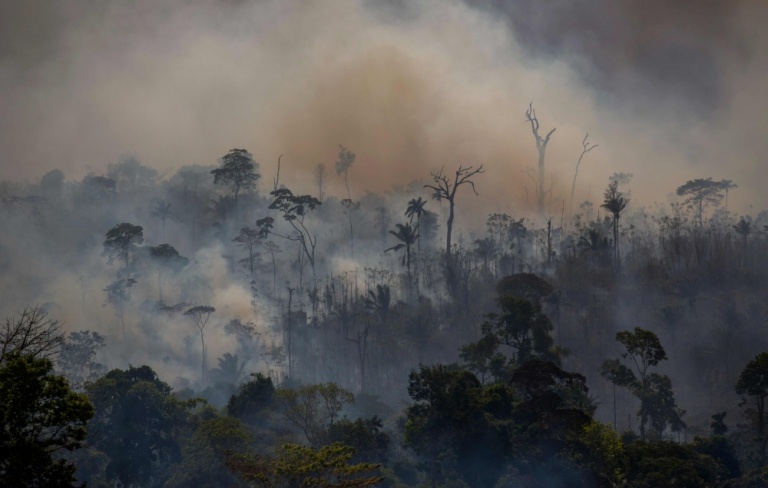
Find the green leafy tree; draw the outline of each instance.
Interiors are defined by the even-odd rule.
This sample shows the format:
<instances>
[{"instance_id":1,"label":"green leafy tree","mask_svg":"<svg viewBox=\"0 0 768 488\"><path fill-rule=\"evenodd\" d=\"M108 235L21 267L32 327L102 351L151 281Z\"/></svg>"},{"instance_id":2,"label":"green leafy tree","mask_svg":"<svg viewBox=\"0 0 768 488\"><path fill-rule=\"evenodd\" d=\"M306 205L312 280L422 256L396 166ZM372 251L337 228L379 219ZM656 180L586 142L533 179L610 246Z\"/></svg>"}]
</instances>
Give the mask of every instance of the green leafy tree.
<instances>
[{"instance_id":1,"label":"green leafy tree","mask_svg":"<svg viewBox=\"0 0 768 488\"><path fill-rule=\"evenodd\" d=\"M94 409L86 396L72 391L64 377L53 373L53 365L49 359L12 353L0 359L0 486L37 487L72 487L74 482L75 467L60 457L63 452L77 450L86 436L86 424L93 415Z\"/></svg>"},{"instance_id":2,"label":"green leafy tree","mask_svg":"<svg viewBox=\"0 0 768 488\"><path fill-rule=\"evenodd\" d=\"M251 374L252 379L240 385L237 392L231 396L227 404L226 409L229 414L242 420L247 423L252 424L257 422L272 405L276 390L271 379L267 376L261 373Z\"/></svg>"},{"instance_id":3,"label":"green leafy tree","mask_svg":"<svg viewBox=\"0 0 768 488\"><path fill-rule=\"evenodd\" d=\"M736 387L736 393L742 396L740 406L752 404L746 413L752 420L755 427L756 441L758 445L759 465L763 467L766 463L766 447L768 440L766 433L766 399L768 395L768 353L764 352L758 355L747 364L740 374Z\"/></svg>"},{"instance_id":4,"label":"green leafy tree","mask_svg":"<svg viewBox=\"0 0 768 488\"><path fill-rule=\"evenodd\" d=\"M354 448L338 443L316 448L292 444L287 444L278 448L274 456L244 455L229 455L226 461L227 467L238 475L252 487L265 488L360 488L379 485L384 479L376 474L379 465L366 463L348 464L354 453Z\"/></svg>"},{"instance_id":5,"label":"green leafy tree","mask_svg":"<svg viewBox=\"0 0 768 488\"><path fill-rule=\"evenodd\" d=\"M189 412L195 402L182 402L171 396L171 387L159 379L156 373L149 366L131 367L126 370L115 369L96 381L86 386L86 392L95 407L95 414L88 426L88 443L108 456L109 460L106 469L106 479L120 482L122 486L147 486L152 479L157 483L170 464L179 460L181 431L186 428Z\"/></svg>"},{"instance_id":6,"label":"green leafy tree","mask_svg":"<svg viewBox=\"0 0 768 488\"><path fill-rule=\"evenodd\" d=\"M171 477L163 486L167 488L210 487L227 487L238 486L236 476L224 465L226 456L246 453L253 440L253 436L242 422L235 417L218 415L214 412L204 410L203 415L199 415L193 433L183 444L181 461L173 468Z\"/></svg>"}]
</instances>

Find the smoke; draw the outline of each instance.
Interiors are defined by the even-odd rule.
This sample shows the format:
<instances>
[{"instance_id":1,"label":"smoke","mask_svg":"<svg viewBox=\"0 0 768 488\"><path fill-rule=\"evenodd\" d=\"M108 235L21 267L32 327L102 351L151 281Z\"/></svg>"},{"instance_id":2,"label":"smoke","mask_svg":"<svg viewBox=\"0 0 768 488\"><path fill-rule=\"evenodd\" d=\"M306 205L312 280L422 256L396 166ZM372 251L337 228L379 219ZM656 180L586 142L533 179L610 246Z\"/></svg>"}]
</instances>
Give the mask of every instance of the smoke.
<instances>
[{"instance_id":1,"label":"smoke","mask_svg":"<svg viewBox=\"0 0 768 488\"><path fill-rule=\"evenodd\" d=\"M519 213L527 209L524 186L532 193L534 185L522 171L536 162L535 146L522 113L533 100L543 128L558 127L547 154L554 200L567 200L581 140L587 131L600 148L590 154L580 172L576 200L599 196L611 172L634 172L634 194L648 200L662 198L690 177L732 178L740 187L733 200L743 208L754 201L767 180L760 168L764 124L764 37L757 24L764 7L748 2L587 2L574 7L570 2L488 1L406 3L344 0L337 2L155 2L137 0L129 2L12 2L4 5L0 62L0 145L4 160L2 177L35 179L56 166L72 178L101 171L120 154L135 153L145 164L169 172L185 164L213 164L232 147L245 147L254 154L266 176L273 172L278 155L283 154L282 182L302 193L314 191L310 170L321 161L328 166L329 194L341 194L341 179L332 174L339 143L358 154L349 178L354 197L425 177L445 164L447 170L462 164L484 164L488 175L477 182L482 195L471 204Z\"/></svg>"}]
</instances>

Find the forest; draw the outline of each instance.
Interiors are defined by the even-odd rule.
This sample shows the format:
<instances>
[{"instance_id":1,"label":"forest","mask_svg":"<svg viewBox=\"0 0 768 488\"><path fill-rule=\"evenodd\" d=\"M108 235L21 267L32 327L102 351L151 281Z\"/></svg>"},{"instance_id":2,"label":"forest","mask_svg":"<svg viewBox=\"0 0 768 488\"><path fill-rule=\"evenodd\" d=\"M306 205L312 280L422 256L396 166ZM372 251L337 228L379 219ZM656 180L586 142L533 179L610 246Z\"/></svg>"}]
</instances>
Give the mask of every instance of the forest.
<instances>
[{"instance_id":1,"label":"forest","mask_svg":"<svg viewBox=\"0 0 768 488\"><path fill-rule=\"evenodd\" d=\"M614 173L600 198L545 220L497 212L473 219L478 225L454 225L455 214L480 193L487 170L481 165L445 166L406 186L356 199L326 193L330 177L354 186L359 155L341 144L333 165L318 164L302 191L292 191L279 180L290 168L279 160L269 169L245 149L231 149L211 166L185 166L167 176L129 156L75 182L56 169L32 183L6 181L1 184L3 229L2 261L5 307L11 309L0 334L0 417L4 418L0 479L4 486L155 486L764 486L768 477L765 399L768 395L768 307L765 302L768 213L738 216L726 208L728 193L738 187L730 180L690 179L676 187L677 202L648 209L631 199L632 174ZM525 111L534 143L547 147L532 105ZM531 204L551 212L540 186ZM592 148L585 137L583 156Z\"/></svg>"},{"instance_id":2,"label":"forest","mask_svg":"<svg viewBox=\"0 0 768 488\"><path fill-rule=\"evenodd\" d=\"M742 0L584 0L580 2L520 0L120 0L28 0L0 5L0 487L566 488L768 487L768 203L765 198L768 113L768 3Z\"/></svg>"}]
</instances>

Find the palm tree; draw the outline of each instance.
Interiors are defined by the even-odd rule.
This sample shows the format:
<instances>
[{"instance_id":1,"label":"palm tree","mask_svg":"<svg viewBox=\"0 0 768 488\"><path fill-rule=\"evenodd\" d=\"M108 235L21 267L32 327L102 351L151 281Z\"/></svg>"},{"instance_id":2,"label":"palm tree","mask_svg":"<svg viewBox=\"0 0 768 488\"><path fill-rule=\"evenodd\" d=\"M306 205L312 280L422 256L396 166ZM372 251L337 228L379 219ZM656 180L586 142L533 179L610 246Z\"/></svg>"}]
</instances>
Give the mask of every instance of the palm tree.
<instances>
[{"instance_id":1,"label":"palm tree","mask_svg":"<svg viewBox=\"0 0 768 488\"><path fill-rule=\"evenodd\" d=\"M406 266L407 270L408 281L410 284L411 276L410 266L411 258L411 246L416 243L419 237L418 230L418 224L414 229L409 222L405 224L396 224L397 231L391 230L390 233L398 239L400 243L383 251L387 252L391 250L398 251L405 248L405 253L402 259L402 263Z\"/></svg>"},{"instance_id":2,"label":"palm tree","mask_svg":"<svg viewBox=\"0 0 768 488\"><path fill-rule=\"evenodd\" d=\"M619 261L619 219L621 214L629 203L629 198L618 190L619 181L613 180L609 185L604 194L604 201L601 206L610 212L613 216L614 255L617 265Z\"/></svg>"},{"instance_id":3,"label":"palm tree","mask_svg":"<svg viewBox=\"0 0 768 488\"><path fill-rule=\"evenodd\" d=\"M417 221L417 228L420 227L422 217L428 215L430 212L425 209L426 201L421 197L409 200L405 215L405 216L409 218L409 222L412 226L415 217ZM420 256L420 241L417 241L417 274L418 272L418 264Z\"/></svg>"}]
</instances>

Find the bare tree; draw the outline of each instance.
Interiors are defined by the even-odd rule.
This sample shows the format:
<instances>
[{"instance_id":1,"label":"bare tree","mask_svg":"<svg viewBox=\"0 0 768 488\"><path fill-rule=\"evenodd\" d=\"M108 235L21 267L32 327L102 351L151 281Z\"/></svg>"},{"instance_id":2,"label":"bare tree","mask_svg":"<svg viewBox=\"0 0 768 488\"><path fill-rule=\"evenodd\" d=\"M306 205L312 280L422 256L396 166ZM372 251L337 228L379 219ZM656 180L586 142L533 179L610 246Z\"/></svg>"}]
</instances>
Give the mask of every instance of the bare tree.
<instances>
[{"instance_id":1,"label":"bare tree","mask_svg":"<svg viewBox=\"0 0 768 488\"><path fill-rule=\"evenodd\" d=\"M16 317L7 318L4 325L0 330L0 364L4 361L6 355L13 354L29 355L38 358L49 358L56 355L60 352L65 341L65 337L62 331L62 323L54 319L49 319L46 312L39 306L25 307Z\"/></svg>"},{"instance_id":2,"label":"bare tree","mask_svg":"<svg viewBox=\"0 0 768 488\"><path fill-rule=\"evenodd\" d=\"M449 262L451 257L452 234L452 230L455 213L455 199L458 188L462 185L469 184L476 195L478 195L474 183L471 178L476 175L484 172L482 164L474 170L472 166L465 167L460 166L456 171L452 182L447 175L443 174L444 168L442 168L436 173L431 173L434 184L426 184L423 188L433 189L435 198L448 200L449 204L449 216L447 222L446 256Z\"/></svg>"},{"instance_id":3,"label":"bare tree","mask_svg":"<svg viewBox=\"0 0 768 488\"><path fill-rule=\"evenodd\" d=\"M545 155L547 146L553 133L555 132L556 128L551 129L543 139L539 133L540 125L536 115L535 109L532 108L532 101L529 105L529 109L525 111L526 119L530 124L538 152L538 173L536 193L537 199L537 208L540 214L544 212L545 190L544 191L545 167Z\"/></svg>"},{"instance_id":4,"label":"bare tree","mask_svg":"<svg viewBox=\"0 0 768 488\"><path fill-rule=\"evenodd\" d=\"M204 306L202 305L193 307L187 310L184 315L190 318L198 329L200 334L202 349L201 358L202 356L201 366L202 376L202 380L205 381L207 371L206 354L206 349L204 337L204 329L212 313L215 312L215 308L211 306Z\"/></svg>"},{"instance_id":5,"label":"bare tree","mask_svg":"<svg viewBox=\"0 0 768 488\"><path fill-rule=\"evenodd\" d=\"M575 171L570 198L569 207L569 212L572 213L572 208L573 200L575 189L575 185L580 165L582 161L584 156L589 152L599 146L595 144L591 144L587 141L589 136L588 132L582 142L583 149L578 159Z\"/></svg>"}]
</instances>

